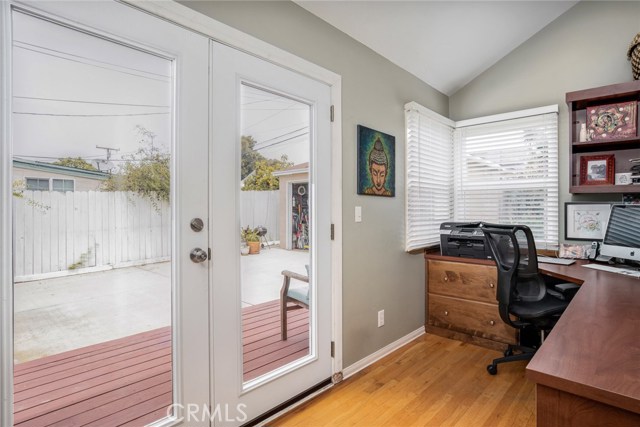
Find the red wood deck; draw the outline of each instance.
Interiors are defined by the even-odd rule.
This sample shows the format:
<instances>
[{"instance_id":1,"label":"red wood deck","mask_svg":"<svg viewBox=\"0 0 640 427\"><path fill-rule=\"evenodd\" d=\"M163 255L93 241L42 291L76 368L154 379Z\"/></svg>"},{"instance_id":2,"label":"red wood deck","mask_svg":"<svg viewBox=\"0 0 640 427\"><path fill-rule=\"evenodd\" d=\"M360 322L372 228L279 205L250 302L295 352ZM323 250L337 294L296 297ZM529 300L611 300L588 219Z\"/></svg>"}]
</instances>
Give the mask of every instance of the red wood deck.
<instances>
[{"instance_id":1,"label":"red wood deck","mask_svg":"<svg viewBox=\"0 0 640 427\"><path fill-rule=\"evenodd\" d=\"M171 360L171 327L167 327L15 365L14 387L14 407L15 427L141 426L165 416L167 407L172 403ZM274 301L243 309L244 381L252 379L308 354L308 311L304 309L288 312L289 338L286 342L280 341L279 301Z\"/></svg>"}]
</instances>

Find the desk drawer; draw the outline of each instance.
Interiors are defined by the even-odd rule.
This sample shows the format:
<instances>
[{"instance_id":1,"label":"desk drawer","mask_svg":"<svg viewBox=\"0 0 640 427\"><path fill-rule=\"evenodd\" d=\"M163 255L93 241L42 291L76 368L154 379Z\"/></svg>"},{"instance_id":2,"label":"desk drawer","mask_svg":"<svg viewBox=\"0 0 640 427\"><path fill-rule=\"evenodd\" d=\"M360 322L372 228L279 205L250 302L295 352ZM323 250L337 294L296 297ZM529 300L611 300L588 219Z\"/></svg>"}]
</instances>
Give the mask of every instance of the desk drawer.
<instances>
[{"instance_id":1,"label":"desk drawer","mask_svg":"<svg viewBox=\"0 0 640 427\"><path fill-rule=\"evenodd\" d=\"M443 295L496 304L496 295L497 273L496 267L473 264L467 264L460 262L454 262L427 260L428 288L428 292Z\"/></svg>"},{"instance_id":2,"label":"desk drawer","mask_svg":"<svg viewBox=\"0 0 640 427\"><path fill-rule=\"evenodd\" d=\"M497 305L442 296L429 293L429 301L428 324L446 329L451 329L475 336L506 343L516 343L516 330L505 324L500 318Z\"/></svg>"}]
</instances>

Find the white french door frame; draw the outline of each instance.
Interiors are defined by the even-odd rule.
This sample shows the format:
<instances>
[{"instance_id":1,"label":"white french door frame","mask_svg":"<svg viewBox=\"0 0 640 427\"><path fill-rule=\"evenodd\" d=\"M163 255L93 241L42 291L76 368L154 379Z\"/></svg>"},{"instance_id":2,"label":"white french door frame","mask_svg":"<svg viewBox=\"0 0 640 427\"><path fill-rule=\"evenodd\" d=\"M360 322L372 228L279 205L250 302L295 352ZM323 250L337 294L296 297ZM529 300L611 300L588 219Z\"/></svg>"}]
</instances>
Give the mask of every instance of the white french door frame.
<instances>
[{"instance_id":1,"label":"white french door frame","mask_svg":"<svg viewBox=\"0 0 640 427\"><path fill-rule=\"evenodd\" d=\"M14 10L116 43L173 61L173 76L178 76L177 61L181 61L179 67L189 67L180 47L173 46L166 51L128 38L115 33L110 33L82 22L82 18L69 18L54 6L49 7L45 1L41 11L38 0L0 0L0 60L0 119L2 139L0 143L0 346L0 426L13 426L13 374L14 368L13 351L13 278L11 190L12 129L12 14ZM177 109L184 109L183 99L187 99L189 90L181 87L180 80L175 80L171 89L173 101L171 150L172 154L171 171L177 175L172 180L171 198L172 202L172 252L175 257L172 261L172 309L171 320L174 328L193 331L195 326L205 323L209 313L204 311L204 318L200 319L188 310L182 310L180 306L185 299L191 302L205 300L200 297L185 297L186 293L178 290L176 285L182 277L182 271L193 266L187 257L178 259L178 255L195 246L207 247L207 237L203 235L189 235L188 242L178 238L180 225L185 222L186 217L199 216L205 212L179 209L180 202L187 199L179 195L184 184L177 174L179 157L193 158L195 153L178 146L178 138L188 140L192 133L184 133L188 126L180 126ZM173 403L178 403L172 416L153 422L153 426L170 426L180 423L185 414L185 409L181 402L204 402L209 396L208 354L204 352L184 351L186 343L194 349L196 344L206 340L208 333L204 331L186 337L184 333L174 332L172 347ZM158 18L118 0L114 0L113 4L137 12L145 23ZM208 63L208 38L195 31L189 32L203 40L204 63ZM186 396L184 382L196 385L197 395ZM208 81L206 66L199 69L202 76ZM208 267L203 264L196 268L206 268L203 274L207 283ZM207 373L197 372L193 366L202 367ZM198 169L206 172L206 160ZM203 290L208 294L208 287L202 287L199 292ZM205 107L200 114L207 116ZM190 367L186 376L184 366ZM170 26L165 20L156 20ZM207 99L200 105L208 105ZM83 6L90 7L85 1ZM189 31L183 27L180 31ZM113 7L108 12L113 13Z\"/></svg>"},{"instance_id":2,"label":"white french door frame","mask_svg":"<svg viewBox=\"0 0 640 427\"><path fill-rule=\"evenodd\" d=\"M12 421L13 403L13 301L12 238L12 228L10 211L11 193L11 167L5 167L9 162L0 161L0 426L10 426ZM11 65L9 59L11 55L10 39L11 41L10 8L6 5L0 4L0 59L2 63L0 79L0 159L11 159L11 145L2 141L11 141Z\"/></svg>"},{"instance_id":3,"label":"white french door frame","mask_svg":"<svg viewBox=\"0 0 640 427\"><path fill-rule=\"evenodd\" d=\"M336 344L332 366L332 374L341 373L343 368L342 315L342 167L341 76L320 66L240 31L175 2L157 1L121 0L148 12L191 29L207 36L213 40L324 83L330 87L333 118L331 125L331 159L332 163L331 180L332 201L331 214L331 222L334 226L334 239L331 246L332 272L332 341Z\"/></svg>"},{"instance_id":4,"label":"white french door frame","mask_svg":"<svg viewBox=\"0 0 640 427\"><path fill-rule=\"evenodd\" d=\"M214 40L325 83L330 86L333 117L331 128L332 159L331 184L332 197L331 222L334 226L334 238L331 243L332 273L332 340L335 344L332 372L334 376L343 370L342 320L342 133L341 110L341 76L333 72L208 17L178 3L155 0L140 1L132 0L119 0L151 14L198 32ZM0 425L11 426L13 393L13 295L11 283L13 279L12 266L12 228L10 211L7 207L11 200L11 169L6 162L0 162ZM11 47L10 2L1 2L0 7L0 69L0 135L3 141L11 141L11 61ZM0 159L11 159L11 145L3 143L0 147Z\"/></svg>"}]
</instances>

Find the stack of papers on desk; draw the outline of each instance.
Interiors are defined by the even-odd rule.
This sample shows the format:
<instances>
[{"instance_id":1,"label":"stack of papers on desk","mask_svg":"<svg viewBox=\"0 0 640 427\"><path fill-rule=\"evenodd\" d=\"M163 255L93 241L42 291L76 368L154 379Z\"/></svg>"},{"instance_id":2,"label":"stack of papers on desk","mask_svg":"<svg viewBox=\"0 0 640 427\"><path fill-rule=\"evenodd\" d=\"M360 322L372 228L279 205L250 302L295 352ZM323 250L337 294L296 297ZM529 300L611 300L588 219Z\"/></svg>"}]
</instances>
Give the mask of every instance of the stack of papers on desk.
<instances>
[{"instance_id":1,"label":"stack of papers on desk","mask_svg":"<svg viewBox=\"0 0 640 427\"><path fill-rule=\"evenodd\" d=\"M638 278L640 278L640 272L638 269L626 267L618 267L606 265L594 264L584 264L583 266L588 268L610 272Z\"/></svg>"}]
</instances>

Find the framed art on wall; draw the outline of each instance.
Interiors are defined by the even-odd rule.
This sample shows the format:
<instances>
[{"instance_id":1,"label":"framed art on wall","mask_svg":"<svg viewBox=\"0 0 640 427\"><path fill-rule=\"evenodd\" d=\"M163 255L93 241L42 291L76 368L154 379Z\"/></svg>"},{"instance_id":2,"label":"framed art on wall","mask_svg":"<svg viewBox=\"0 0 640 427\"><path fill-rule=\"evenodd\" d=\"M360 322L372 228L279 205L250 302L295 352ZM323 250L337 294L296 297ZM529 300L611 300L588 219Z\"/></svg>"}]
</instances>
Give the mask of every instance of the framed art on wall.
<instances>
[{"instance_id":1,"label":"framed art on wall","mask_svg":"<svg viewBox=\"0 0 640 427\"><path fill-rule=\"evenodd\" d=\"M391 197L395 197L395 137L360 125L357 125L357 194L364 195Z\"/></svg>"},{"instance_id":2,"label":"framed art on wall","mask_svg":"<svg viewBox=\"0 0 640 427\"><path fill-rule=\"evenodd\" d=\"M603 239L611 207L611 203L591 203L567 202L565 205L565 240L588 240L590 241Z\"/></svg>"},{"instance_id":3,"label":"framed art on wall","mask_svg":"<svg viewBox=\"0 0 640 427\"><path fill-rule=\"evenodd\" d=\"M614 154L609 155L585 156L580 157L580 185L601 185L614 184L615 176Z\"/></svg>"}]
</instances>

